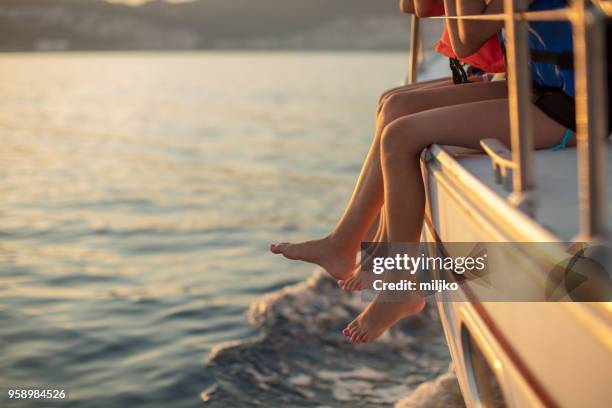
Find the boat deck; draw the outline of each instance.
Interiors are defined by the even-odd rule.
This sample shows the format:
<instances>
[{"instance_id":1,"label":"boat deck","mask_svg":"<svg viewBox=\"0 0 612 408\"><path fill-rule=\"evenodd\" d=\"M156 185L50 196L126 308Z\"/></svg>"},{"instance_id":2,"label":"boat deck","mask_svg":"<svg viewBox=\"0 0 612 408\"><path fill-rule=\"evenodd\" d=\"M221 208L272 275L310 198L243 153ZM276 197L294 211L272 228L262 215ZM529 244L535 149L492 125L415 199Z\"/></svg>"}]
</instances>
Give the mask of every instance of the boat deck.
<instances>
[{"instance_id":1,"label":"boat deck","mask_svg":"<svg viewBox=\"0 0 612 408\"><path fill-rule=\"evenodd\" d=\"M534 164L537 204L536 217L537 222L545 227L562 240L571 240L579 231L577 180L577 148L567 148L567 149L555 152L542 150L534 152ZM467 170L491 189L503 197L510 195L502 186L495 183L490 158L485 155L468 155L456 155L457 161ZM607 197L608 228L612 228L612 189L608 188ZM612 144L607 144L607 162L612 158ZM612 181L612 166L607 166L607 179Z\"/></svg>"}]
</instances>

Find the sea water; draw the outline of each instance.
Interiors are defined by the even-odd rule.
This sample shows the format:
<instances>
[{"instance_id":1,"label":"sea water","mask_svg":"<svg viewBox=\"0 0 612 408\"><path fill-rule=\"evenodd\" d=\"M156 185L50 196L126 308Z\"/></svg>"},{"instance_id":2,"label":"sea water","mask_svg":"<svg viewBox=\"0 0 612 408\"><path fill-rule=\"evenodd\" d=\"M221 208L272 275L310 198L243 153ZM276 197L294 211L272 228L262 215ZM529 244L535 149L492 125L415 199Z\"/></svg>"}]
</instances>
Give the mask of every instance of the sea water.
<instances>
[{"instance_id":1,"label":"sea water","mask_svg":"<svg viewBox=\"0 0 612 408\"><path fill-rule=\"evenodd\" d=\"M220 406L390 406L413 393L418 386L446 372L450 360L433 307L420 318L407 321L373 344L355 347L348 344L340 331L364 306L359 299L340 292L328 278L308 265L290 262L267 254L268 241L316 238L330 231L348 199L372 137L377 97L382 90L399 84L406 70L407 56L402 53L133 53L5 54L0 58L0 388L52 386L66 388L71 399L67 406L107 407L130 406L169 407ZM33 401L21 401L10 406L28 406Z\"/></svg>"}]
</instances>

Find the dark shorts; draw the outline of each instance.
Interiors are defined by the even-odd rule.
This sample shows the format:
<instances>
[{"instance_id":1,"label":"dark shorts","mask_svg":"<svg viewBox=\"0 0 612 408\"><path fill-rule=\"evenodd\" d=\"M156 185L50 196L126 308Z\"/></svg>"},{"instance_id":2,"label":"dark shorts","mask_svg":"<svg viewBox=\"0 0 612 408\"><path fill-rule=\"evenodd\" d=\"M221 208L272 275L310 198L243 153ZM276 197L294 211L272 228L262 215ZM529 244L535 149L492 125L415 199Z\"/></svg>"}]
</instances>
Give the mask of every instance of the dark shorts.
<instances>
[{"instance_id":1,"label":"dark shorts","mask_svg":"<svg viewBox=\"0 0 612 408\"><path fill-rule=\"evenodd\" d=\"M566 128L570 129L575 132L576 128L575 99L566 94L561 90L557 88L550 88L539 86L534 86L533 89L532 99L534 104L543 112L552 119Z\"/></svg>"}]
</instances>

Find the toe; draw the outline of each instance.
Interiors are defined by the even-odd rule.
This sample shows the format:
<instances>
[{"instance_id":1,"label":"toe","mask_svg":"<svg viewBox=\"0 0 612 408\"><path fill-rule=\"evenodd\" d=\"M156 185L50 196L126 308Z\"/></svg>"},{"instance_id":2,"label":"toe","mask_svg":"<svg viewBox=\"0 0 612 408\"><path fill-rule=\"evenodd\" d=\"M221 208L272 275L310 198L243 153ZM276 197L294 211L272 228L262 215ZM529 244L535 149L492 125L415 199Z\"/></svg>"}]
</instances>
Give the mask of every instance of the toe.
<instances>
[{"instance_id":1,"label":"toe","mask_svg":"<svg viewBox=\"0 0 612 408\"><path fill-rule=\"evenodd\" d=\"M276 244L272 246L271 251L276 254L280 254L290 259L294 259L291 253L291 249L292 245L291 243L284 242L282 243Z\"/></svg>"},{"instance_id":2,"label":"toe","mask_svg":"<svg viewBox=\"0 0 612 408\"><path fill-rule=\"evenodd\" d=\"M361 335L361 330L356 330L352 333L351 337L351 341L353 344L357 344L357 341L358 339Z\"/></svg>"},{"instance_id":3,"label":"toe","mask_svg":"<svg viewBox=\"0 0 612 408\"><path fill-rule=\"evenodd\" d=\"M339 286L344 290L348 290L349 286L350 287L352 280L352 278L350 278L348 279L343 281L339 281Z\"/></svg>"},{"instance_id":4,"label":"toe","mask_svg":"<svg viewBox=\"0 0 612 408\"><path fill-rule=\"evenodd\" d=\"M357 328L358 327L356 321L357 320L355 320L351 322L342 330L343 334L349 338L351 337L353 333Z\"/></svg>"},{"instance_id":5,"label":"toe","mask_svg":"<svg viewBox=\"0 0 612 408\"><path fill-rule=\"evenodd\" d=\"M346 329L346 331L345 335L350 342L353 343L354 341L355 336L358 332L358 326L356 326L350 329Z\"/></svg>"},{"instance_id":6,"label":"toe","mask_svg":"<svg viewBox=\"0 0 612 408\"><path fill-rule=\"evenodd\" d=\"M350 290L353 291L357 291L361 289L361 285L360 278L355 277L352 282Z\"/></svg>"},{"instance_id":7,"label":"toe","mask_svg":"<svg viewBox=\"0 0 612 408\"><path fill-rule=\"evenodd\" d=\"M357 340L361 335L362 334L360 330L357 330L353 332L350 339L352 344L357 344Z\"/></svg>"},{"instance_id":8,"label":"toe","mask_svg":"<svg viewBox=\"0 0 612 408\"><path fill-rule=\"evenodd\" d=\"M349 342L351 341L352 334L351 333L348 329L344 329L343 332L344 335Z\"/></svg>"},{"instance_id":9,"label":"toe","mask_svg":"<svg viewBox=\"0 0 612 408\"><path fill-rule=\"evenodd\" d=\"M356 318L355 320L351 321L347 327L347 329L351 330L357 327L358 326L358 322Z\"/></svg>"},{"instance_id":10,"label":"toe","mask_svg":"<svg viewBox=\"0 0 612 408\"><path fill-rule=\"evenodd\" d=\"M277 254L281 254L283 251L283 249L286 244L285 243L282 243L278 244L270 244L269 248L272 253Z\"/></svg>"},{"instance_id":11,"label":"toe","mask_svg":"<svg viewBox=\"0 0 612 408\"><path fill-rule=\"evenodd\" d=\"M367 343L367 333L361 333L357 338L356 340L357 344L362 344Z\"/></svg>"}]
</instances>

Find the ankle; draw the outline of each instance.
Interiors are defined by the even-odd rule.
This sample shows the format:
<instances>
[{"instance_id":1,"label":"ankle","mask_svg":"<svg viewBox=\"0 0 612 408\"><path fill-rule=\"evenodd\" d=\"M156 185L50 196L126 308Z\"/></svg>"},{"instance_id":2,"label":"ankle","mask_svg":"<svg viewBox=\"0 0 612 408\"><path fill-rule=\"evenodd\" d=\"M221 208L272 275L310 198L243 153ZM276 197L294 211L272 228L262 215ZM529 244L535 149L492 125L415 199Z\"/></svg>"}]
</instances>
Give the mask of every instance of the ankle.
<instances>
[{"instance_id":1,"label":"ankle","mask_svg":"<svg viewBox=\"0 0 612 408\"><path fill-rule=\"evenodd\" d=\"M354 240L348 238L343 236L335 231L333 231L323 239L328 242L331 251L339 255L354 256L360 249L360 242L355 243Z\"/></svg>"}]
</instances>

